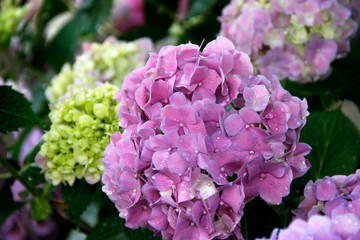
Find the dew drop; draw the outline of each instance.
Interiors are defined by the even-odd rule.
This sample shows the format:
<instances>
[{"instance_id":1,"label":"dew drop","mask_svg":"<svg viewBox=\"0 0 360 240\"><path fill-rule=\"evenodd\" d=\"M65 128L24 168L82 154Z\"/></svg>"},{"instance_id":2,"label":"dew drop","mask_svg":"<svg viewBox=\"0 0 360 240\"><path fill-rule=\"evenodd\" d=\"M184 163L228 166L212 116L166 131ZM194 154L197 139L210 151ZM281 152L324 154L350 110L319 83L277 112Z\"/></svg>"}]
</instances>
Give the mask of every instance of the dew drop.
<instances>
[{"instance_id":1,"label":"dew drop","mask_svg":"<svg viewBox=\"0 0 360 240\"><path fill-rule=\"evenodd\" d=\"M222 167L219 169L223 172L226 170L224 169L226 168Z\"/></svg>"},{"instance_id":2,"label":"dew drop","mask_svg":"<svg viewBox=\"0 0 360 240\"><path fill-rule=\"evenodd\" d=\"M260 180L262 180L267 176L263 173L261 174L260 175Z\"/></svg>"},{"instance_id":3,"label":"dew drop","mask_svg":"<svg viewBox=\"0 0 360 240\"><path fill-rule=\"evenodd\" d=\"M254 153L254 151L252 150L248 153L251 155L255 154Z\"/></svg>"},{"instance_id":4,"label":"dew drop","mask_svg":"<svg viewBox=\"0 0 360 240\"><path fill-rule=\"evenodd\" d=\"M178 125L182 128L185 126L183 125L185 124L181 123Z\"/></svg>"},{"instance_id":5,"label":"dew drop","mask_svg":"<svg viewBox=\"0 0 360 240\"><path fill-rule=\"evenodd\" d=\"M170 152L171 150L171 148L166 149Z\"/></svg>"},{"instance_id":6,"label":"dew drop","mask_svg":"<svg viewBox=\"0 0 360 240\"><path fill-rule=\"evenodd\" d=\"M219 204L222 206L224 205L224 202L222 201L221 200Z\"/></svg>"},{"instance_id":7,"label":"dew drop","mask_svg":"<svg viewBox=\"0 0 360 240\"><path fill-rule=\"evenodd\" d=\"M247 123L245 127L246 128L248 129L250 127Z\"/></svg>"},{"instance_id":8,"label":"dew drop","mask_svg":"<svg viewBox=\"0 0 360 240\"><path fill-rule=\"evenodd\" d=\"M195 153L198 154L199 152L198 148L197 150L196 148Z\"/></svg>"}]
</instances>

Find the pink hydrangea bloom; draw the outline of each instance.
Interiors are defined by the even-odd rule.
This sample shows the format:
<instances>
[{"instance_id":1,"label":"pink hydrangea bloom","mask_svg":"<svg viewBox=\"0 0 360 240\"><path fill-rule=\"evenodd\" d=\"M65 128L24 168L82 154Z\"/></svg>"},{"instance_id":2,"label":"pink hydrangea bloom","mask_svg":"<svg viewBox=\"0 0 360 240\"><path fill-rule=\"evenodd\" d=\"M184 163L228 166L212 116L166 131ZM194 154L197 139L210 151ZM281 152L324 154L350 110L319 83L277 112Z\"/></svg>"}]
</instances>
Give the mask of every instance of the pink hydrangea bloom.
<instances>
[{"instance_id":1,"label":"pink hydrangea bloom","mask_svg":"<svg viewBox=\"0 0 360 240\"><path fill-rule=\"evenodd\" d=\"M36 221L31 218L30 211L30 207L26 207L15 212L10 216L6 220L0 227L0 239L13 240L40 239L57 239L59 232L58 226L54 220L50 218L48 218L42 221Z\"/></svg>"},{"instance_id":2,"label":"pink hydrangea bloom","mask_svg":"<svg viewBox=\"0 0 360 240\"><path fill-rule=\"evenodd\" d=\"M241 239L240 223L245 203L259 195L271 204L279 204L284 196L288 194L292 179L305 174L311 164L303 157L310 152L310 146L298 142L300 131L304 125L308 114L306 101L293 96L282 88L277 78L268 79L262 75L253 76L253 67L246 53L238 51L230 40L223 37L219 37L204 47L203 52L198 45L189 44L163 47L158 53L152 53L145 67L135 70L125 78L121 89L114 97L121 102L119 110L119 124L125 131L113 134L104 154L103 164L105 168L102 176L103 190L115 204L122 218L126 218L126 226L132 228L147 227L165 239L204 239L236 237Z\"/></svg>"},{"instance_id":3,"label":"pink hydrangea bloom","mask_svg":"<svg viewBox=\"0 0 360 240\"><path fill-rule=\"evenodd\" d=\"M294 212L297 216L305 219L313 215L318 215L318 214L330 216L332 218L337 215L347 213L353 213L360 219L360 170L357 170L356 173L348 176L338 175L331 177L327 177L318 180L314 183L311 181L305 186L304 193L305 198Z\"/></svg>"},{"instance_id":4,"label":"pink hydrangea bloom","mask_svg":"<svg viewBox=\"0 0 360 240\"><path fill-rule=\"evenodd\" d=\"M253 61L257 72L269 78L275 75L282 79L288 78L294 81L304 82L313 81L324 78L331 72L330 64L334 59L342 57L349 51L350 40L355 34L357 27L356 19L359 11L356 6L360 7L360 1L332 0L268 0L264 1L252 0L233 0L223 10L220 20L222 25L219 35L227 37L234 42L236 48L249 54Z\"/></svg>"},{"instance_id":5,"label":"pink hydrangea bloom","mask_svg":"<svg viewBox=\"0 0 360 240\"><path fill-rule=\"evenodd\" d=\"M306 221L302 219L296 219L285 229L274 229L269 240L301 240L305 239L322 240L326 239L337 240L356 240L360 238L360 219L355 215L351 213L339 215L333 218L326 216L321 216L317 215L311 217ZM268 238L262 238L262 240L266 240Z\"/></svg>"},{"instance_id":6,"label":"pink hydrangea bloom","mask_svg":"<svg viewBox=\"0 0 360 240\"><path fill-rule=\"evenodd\" d=\"M137 27L143 25L145 20L144 5L144 1L142 0L114 0L113 2L112 15L112 20L115 27L116 28L122 33L134 27Z\"/></svg>"}]
</instances>

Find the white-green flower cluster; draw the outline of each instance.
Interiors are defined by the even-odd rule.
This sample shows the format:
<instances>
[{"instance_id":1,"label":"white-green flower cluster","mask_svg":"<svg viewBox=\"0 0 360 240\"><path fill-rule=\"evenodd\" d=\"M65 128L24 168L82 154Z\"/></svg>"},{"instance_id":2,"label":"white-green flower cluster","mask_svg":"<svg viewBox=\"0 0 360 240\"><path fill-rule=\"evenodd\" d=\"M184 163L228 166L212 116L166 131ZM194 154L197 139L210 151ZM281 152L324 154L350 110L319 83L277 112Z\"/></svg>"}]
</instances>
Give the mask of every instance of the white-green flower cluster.
<instances>
[{"instance_id":1,"label":"white-green flower cluster","mask_svg":"<svg viewBox=\"0 0 360 240\"><path fill-rule=\"evenodd\" d=\"M7 45L10 39L10 38L16 30L17 27L23 17L24 17L28 10L28 6L20 7L19 7L17 3L19 1L9 0L4 0L0 2L0 45Z\"/></svg>"},{"instance_id":2,"label":"white-green flower cluster","mask_svg":"<svg viewBox=\"0 0 360 240\"><path fill-rule=\"evenodd\" d=\"M144 65L149 53L152 49L152 42L148 39L142 39L132 42L127 42L119 41L112 37L108 37L102 44L98 43L83 43L83 53L77 57L73 65L65 64L61 71L52 81L46 92L46 96L51 104L55 104L59 98L63 96L71 85L91 86L103 83L108 82L120 87L123 80L128 73L137 68Z\"/></svg>"},{"instance_id":3,"label":"white-green flower cluster","mask_svg":"<svg viewBox=\"0 0 360 240\"><path fill-rule=\"evenodd\" d=\"M101 162L104 150L109 143L111 134L119 130L117 113L118 107L118 102L113 99L113 95L120 89L116 86L108 83L105 83L93 88L85 88L80 86L74 85L69 89L69 93L64 96L58 103L53 106L49 115L52 124L50 129L43 137L44 141L39 154L46 160L42 167L46 177L53 185L57 185L61 182L72 185L77 177L79 179L84 178L88 183L92 184L99 181L104 168Z\"/></svg>"}]
</instances>

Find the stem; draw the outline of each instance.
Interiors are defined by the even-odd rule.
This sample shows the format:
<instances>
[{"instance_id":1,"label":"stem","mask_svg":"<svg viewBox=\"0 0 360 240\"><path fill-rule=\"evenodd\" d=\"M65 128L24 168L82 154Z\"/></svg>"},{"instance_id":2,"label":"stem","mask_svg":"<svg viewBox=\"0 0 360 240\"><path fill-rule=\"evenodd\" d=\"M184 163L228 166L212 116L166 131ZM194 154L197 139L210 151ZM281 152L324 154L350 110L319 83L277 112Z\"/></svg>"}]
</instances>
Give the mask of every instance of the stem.
<instances>
[{"instance_id":1,"label":"stem","mask_svg":"<svg viewBox=\"0 0 360 240\"><path fill-rule=\"evenodd\" d=\"M155 0L149 0L146 2L148 2L157 8L161 11L163 12L168 16L174 21L178 20L177 19L176 15L174 14L172 10L171 10L166 6L163 4L162 4Z\"/></svg>"},{"instance_id":2,"label":"stem","mask_svg":"<svg viewBox=\"0 0 360 240\"><path fill-rule=\"evenodd\" d=\"M34 195L32 196L37 196L35 189L30 185L25 180L13 167L8 161L1 156L0 157L0 161L7 169L12 176L19 180L28 191Z\"/></svg>"},{"instance_id":3,"label":"stem","mask_svg":"<svg viewBox=\"0 0 360 240\"><path fill-rule=\"evenodd\" d=\"M0 174L0 179L5 179L10 178L13 176L9 173L2 173L4 174Z\"/></svg>"}]
</instances>

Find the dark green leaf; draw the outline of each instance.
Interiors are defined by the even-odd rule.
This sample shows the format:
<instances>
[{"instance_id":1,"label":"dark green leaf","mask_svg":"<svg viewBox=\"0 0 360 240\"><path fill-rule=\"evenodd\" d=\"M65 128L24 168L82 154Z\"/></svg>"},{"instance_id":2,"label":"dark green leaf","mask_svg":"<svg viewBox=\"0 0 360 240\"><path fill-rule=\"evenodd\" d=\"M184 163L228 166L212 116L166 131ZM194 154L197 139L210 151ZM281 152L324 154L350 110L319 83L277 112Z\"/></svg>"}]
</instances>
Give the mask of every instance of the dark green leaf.
<instances>
[{"instance_id":1,"label":"dark green leaf","mask_svg":"<svg viewBox=\"0 0 360 240\"><path fill-rule=\"evenodd\" d=\"M62 28L58 34L49 44L47 48L48 58L53 67L59 71L65 62L71 62L73 58L74 54L78 47L80 43L80 39L82 35L89 34L94 34L97 30L101 24L109 15L112 4L112 0L105 0L101 1L95 0L86 0L76 13L74 17Z\"/></svg>"},{"instance_id":2,"label":"dark green leaf","mask_svg":"<svg viewBox=\"0 0 360 240\"><path fill-rule=\"evenodd\" d=\"M200 15L206 12L215 2L215 0L191 0L189 6L188 15L187 13L187 18L190 18L196 16L196 15Z\"/></svg>"},{"instance_id":3,"label":"dark green leaf","mask_svg":"<svg viewBox=\"0 0 360 240\"><path fill-rule=\"evenodd\" d=\"M79 180L77 179L72 187L67 185L62 187L62 195L69 212L72 218L78 223L80 219L81 214L82 214L91 202L96 191L97 187L97 185L90 185L84 180Z\"/></svg>"},{"instance_id":4,"label":"dark green leaf","mask_svg":"<svg viewBox=\"0 0 360 240\"><path fill-rule=\"evenodd\" d=\"M280 228L284 227L284 225L277 213L264 201L259 197L258 197L253 200L245 205L244 211L244 215L241 220L241 224L242 228L241 230L244 236L248 239L252 239L264 237L270 237L271 233L274 228Z\"/></svg>"},{"instance_id":5,"label":"dark green leaf","mask_svg":"<svg viewBox=\"0 0 360 240\"><path fill-rule=\"evenodd\" d=\"M3 206L1 207L0 208L0 227L4 221L14 212L22 207L24 203L14 202L12 195L12 193L10 187L12 182L13 181L9 180L4 183L0 190L0 206Z\"/></svg>"},{"instance_id":6,"label":"dark green leaf","mask_svg":"<svg viewBox=\"0 0 360 240\"><path fill-rule=\"evenodd\" d=\"M312 151L307 157L313 166L309 170L312 181L327 176L332 176L338 174L348 175L354 172L359 162L360 150L360 136L358 130L351 120L346 117L340 110L329 112L317 112L311 113L307 120L306 124L302 131L300 140L307 143L312 147Z\"/></svg>"},{"instance_id":7,"label":"dark green leaf","mask_svg":"<svg viewBox=\"0 0 360 240\"><path fill-rule=\"evenodd\" d=\"M20 191L18 194L18 196L22 199L26 199L29 195L29 191L27 190L22 190L24 191Z\"/></svg>"},{"instance_id":8,"label":"dark green leaf","mask_svg":"<svg viewBox=\"0 0 360 240\"><path fill-rule=\"evenodd\" d=\"M47 218L52 212L51 206L49 204L47 199L43 197L35 197L31 200L30 205L30 210L32 218L36 220L43 220Z\"/></svg>"},{"instance_id":9,"label":"dark green leaf","mask_svg":"<svg viewBox=\"0 0 360 240\"><path fill-rule=\"evenodd\" d=\"M44 126L43 121L33 112L31 108L31 104L24 96L24 95L14 90L9 86L0 86L0 132L5 133L9 131L15 131L21 128L29 126L38 125Z\"/></svg>"},{"instance_id":10,"label":"dark green leaf","mask_svg":"<svg viewBox=\"0 0 360 240\"><path fill-rule=\"evenodd\" d=\"M147 229L141 228L133 230L125 227L125 231L127 239L132 240L136 240L140 239L145 240L156 240L156 239L160 240L161 238L159 237L155 237L153 232Z\"/></svg>"},{"instance_id":11,"label":"dark green leaf","mask_svg":"<svg viewBox=\"0 0 360 240\"><path fill-rule=\"evenodd\" d=\"M31 150L26 156L24 161L24 165L27 165L33 163L37 154L40 150L41 146L44 142L44 140L41 140L38 144L34 146Z\"/></svg>"},{"instance_id":12,"label":"dark green leaf","mask_svg":"<svg viewBox=\"0 0 360 240\"><path fill-rule=\"evenodd\" d=\"M124 229L124 220L122 219L118 216L112 216L98 222L96 226L91 230L86 239L89 240L96 240L100 239L113 240L128 240L128 239L125 234Z\"/></svg>"},{"instance_id":13,"label":"dark green leaf","mask_svg":"<svg viewBox=\"0 0 360 240\"><path fill-rule=\"evenodd\" d=\"M32 163L32 164L27 167L26 167L25 171L22 172L22 175L25 180L26 181L32 186L37 186L37 185L45 182L45 180L44 176L41 172L41 169L34 163Z\"/></svg>"}]
</instances>

